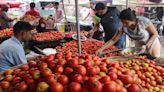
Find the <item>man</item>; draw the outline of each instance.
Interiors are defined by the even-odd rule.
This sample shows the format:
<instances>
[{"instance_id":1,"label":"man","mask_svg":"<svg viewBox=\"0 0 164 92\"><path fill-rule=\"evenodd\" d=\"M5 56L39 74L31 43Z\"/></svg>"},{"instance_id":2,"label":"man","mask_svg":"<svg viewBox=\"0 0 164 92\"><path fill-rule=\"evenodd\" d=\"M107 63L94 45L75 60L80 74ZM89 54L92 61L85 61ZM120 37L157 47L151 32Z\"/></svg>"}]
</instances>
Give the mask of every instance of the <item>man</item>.
<instances>
[{"instance_id":1,"label":"man","mask_svg":"<svg viewBox=\"0 0 164 92\"><path fill-rule=\"evenodd\" d=\"M15 20L10 18L9 18L7 14L9 7L7 5L3 5L1 6L0 15L0 29L5 29L10 27L9 24L11 22Z\"/></svg>"},{"instance_id":2,"label":"man","mask_svg":"<svg viewBox=\"0 0 164 92\"><path fill-rule=\"evenodd\" d=\"M33 16L40 17L40 16L39 12L35 10L35 6L36 6L34 2L30 3L30 10L25 13L25 15L29 15Z\"/></svg>"},{"instance_id":3,"label":"man","mask_svg":"<svg viewBox=\"0 0 164 92\"><path fill-rule=\"evenodd\" d=\"M55 16L54 14L55 20L55 22L58 23L63 19L63 12L60 8L59 10L59 2L55 2L54 6L55 10Z\"/></svg>"},{"instance_id":4,"label":"man","mask_svg":"<svg viewBox=\"0 0 164 92\"><path fill-rule=\"evenodd\" d=\"M105 42L109 41L114 35L116 32L122 28L122 26L121 22L119 18L119 13L120 13L118 9L116 7L112 7L108 8L104 3L100 2L98 2L95 7L96 15L96 16L100 18L100 19L101 20L97 20L97 23L94 27L93 30L90 31L90 35L93 36L93 33L98 29L100 24L101 24L104 30L105 34ZM125 41L125 35L123 35L118 43L117 43L114 45L118 48L123 48L123 44ZM99 24L98 22L99 21Z\"/></svg>"},{"instance_id":5,"label":"man","mask_svg":"<svg viewBox=\"0 0 164 92\"><path fill-rule=\"evenodd\" d=\"M14 36L13 36L9 39L5 41L1 44L0 45L0 72L1 72L14 66L16 66L20 64L25 64L27 63L27 59L26 59L24 50L22 44L24 43L22 42L28 41L32 38L31 29L32 31L32 26L27 22L22 21L18 21L14 26L13 28L14 34Z\"/></svg>"}]
</instances>

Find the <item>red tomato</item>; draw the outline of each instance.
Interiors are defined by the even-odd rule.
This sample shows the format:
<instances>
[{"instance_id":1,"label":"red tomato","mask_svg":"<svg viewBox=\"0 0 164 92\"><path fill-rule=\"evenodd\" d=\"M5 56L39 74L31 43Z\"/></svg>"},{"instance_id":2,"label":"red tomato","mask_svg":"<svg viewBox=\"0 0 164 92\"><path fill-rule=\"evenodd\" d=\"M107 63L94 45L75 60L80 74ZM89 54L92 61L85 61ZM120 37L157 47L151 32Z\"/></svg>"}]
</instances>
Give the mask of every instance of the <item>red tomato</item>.
<instances>
[{"instance_id":1,"label":"red tomato","mask_svg":"<svg viewBox=\"0 0 164 92\"><path fill-rule=\"evenodd\" d=\"M66 85L67 84L69 80L67 76L66 75L62 75L58 78L58 82L59 82L64 85Z\"/></svg>"},{"instance_id":2,"label":"red tomato","mask_svg":"<svg viewBox=\"0 0 164 92\"><path fill-rule=\"evenodd\" d=\"M95 81L89 84L89 91L92 92L101 92L103 87L102 88L102 84L98 81Z\"/></svg>"},{"instance_id":3,"label":"red tomato","mask_svg":"<svg viewBox=\"0 0 164 92\"><path fill-rule=\"evenodd\" d=\"M10 87L10 83L7 81L2 81L1 80L0 85L2 88L3 89L8 89Z\"/></svg>"},{"instance_id":4,"label":"red tomato","mask_svg":"<svg viewBox=\"0 0 164 92\"><path fill-rule=\"evenodd\" d=\"M117 74L113 72L109 72L109 74L108 74L112 81L113 79L114 81L117 80Z\"/></svg>"},{"instance_id":5,"label":"red tomato","mask_svg":"<svg viewBox=\"0 0 164 92\"><path fill-rule=\"evenodd\" d=\"M69 92L81 92L82 88L80 84L81 83L73 82L71 84L70 82L69 88Z\"/></svg>"},{"instance_id":6,"label":"red tomato","mask_svg":"<svg viewBox=\"0 0 164 92\"><path fill-rule=\"evenodd\" d=\"M100 82L104 84L109 82L111 80L109 76L103 76L100 80Z\"/></svg>"},{"instance_id":7,"label":"red tomato","mask_svg":"<svg viewBox=\"0 0 164 92\"><path fill-rule=\"evenodd\" d=\"M89 76L93 76L97 74L97 72L96 68L92 67L91 67L87 69L87 75Z\"/></svg>"},{"instance_id":8,"label":"red tomato","mask_svg":"<svg viewBox=\"0 0 164 92\"><path fill-rule=\"evenodd\" d=\"M113 81L111 81L109 82L105 84L104 84L103 88L103 92L116 92L117 86L117 84Z\"/></svg>"},{"instance_id":9,"label":"red tomato","mask_svg":"<svg viewBox=\"0 0 164 92\"><path fill-rule=\"evenodd\" d=\"M37 65L36 61L34 61L30 60L28 63L28 64L30 68L34 67L38 66Z\"/></svg>"},{"instance_id":10,"label":"red tomato","mask_svg":"<svg viewBox=\"0 0 164 92\"><path fill-rule=\"evenodd\" d=\"M59 82L55 82L51 84L51 92L63 92L64 88L63 88L62 84L58 83Z\"/></svg>"},{"instance_id":11,"label":"red tomato","mask_svg":"<svg viewBox=\"0 0 164 92\"><path fill-rule=\"evenodd\" d=\"M39 65L39 69L41 70L47 68L48 68L48 64L43 62L40 64Z\"/></svg>"},{"instance_id":12,"label":"red tomato","mask_svg":"<svg viewBox=\"0 0 164 92\"><path fill-rule=\"evenodd\" d=\"M27 84L25 82L21 82L20 85L19 85L17 90L19 91L17 92L25 92L27 89Z\"/></svg>"},{"instance_id":13,"label":"red tomato","mask_svg":"<svg viewBox=\"0 0 164 92\"><path fill-rule=\"evenodd\" d=\"M11 75L6 75L4 80L9 82L13 80L13 76Z\"/></svg>"},{"instance_id":14,"label":"red tomato","mask_svg":"<svg viewBox=\"0 0 164 92\"><path fill-rule=\"evenodd\" d=\"M41 70L41 74L46 77L47 76L48 76L52 74L52 71L48 68L43 69Z\"/></svg>"},{"instance_id":15,"label":"red tomato","mask_svg":"<svg viewBox=\"0 0 164 92\"><path fill-rule=\"evenodd\" d=\"M62 73L64 70L63 66L59 65L58 65L54 68L53 73Z\"/></svg>"},{"instance_id":16,"label":"red tomato","mask_svg":"<svg viewBox=\"0 0 164 92\"><path fill-rule=\"evenodd\" d=\"M29 69L29 66L27 65L22 65L21 68L21 70L26 71L30 70Z\"/></svg>"},{"instance_id":17,"label":"red tomato","mask_svg":"<svg viewBox=\"0 0 164 92\"><path fill-rule=\"evenodd\" d=\"M74 68L78 66L78 60L74 59L72 59L67 62L67 63L69 67Z\"/></svg>"},{"instance_id":18,"label":"red tomato","mask_svg":"<svg viewBox=\"0 0 164 92\"><path fill-rule=\"evenodd\" d=\"M56 82L58 78L58 76L56 76L53 74L50 75L46 77L48 78L46 78L48 83L50 84Z\"/></svg>"},{"instance_id":19,"label":"red tomato","mask_svg":"<svg viewBox=\"0 0 164 92\"><path fill-rule=\"evenodd\" d=\"M128 84L134 83L133 80L133 78L131 76L127 75L121 75L119 79L125 84L127 85Z\"/></svg>"},{"instance_id":20,"label":"red tomato","mask_svg":"<svg viewBox=\"0 0 164 92\"><path fill-rule=\"evenodd\" d=\"M69 67L66 67L64 70L64 74L68 75L72 73L73 71L73 69Z\"/></svg>"},{"instance_id":21,"label":"red tomato","mask_svg":"<svg viewBox=\"0 0 164 92\"><path fill-rule=\"evenodd\" d=\"M85 74L86 76L86 68L83 66L82 65L78 65L75 69L75 72L80 74L84 76Z\"/></svg>"},{"instance_id":22,"label":"red tomato","mask_svg":"<svg viewBox=\"0 0 164 92\"><path fill-rule=\"evenodd\" d=\"M138 85L137 84L133 84L129 87L128 88L128 92L140 92L140 89Z\"/></svg>"},{"instance_id":23,"label":"red tomato","mask_svg":"<svg viewBox=\"0 0 164 92\"><path fill-rule=\"evenodd\" d=\"M82 75L78 74L76 74L72 77L72 81L79 83L80 83L84 80L83 79Z\"/></svg>"},{"instance_id":24,"label":"red tomato","mask_svg":"<svg viewBox=\"0 0 164 92\"><path fill-rule=\"evenodd\" d=\"M47 62L52 61L56 58L55 57L54 55L49 55L47 58Z\"/></svg>"}]
</instances>

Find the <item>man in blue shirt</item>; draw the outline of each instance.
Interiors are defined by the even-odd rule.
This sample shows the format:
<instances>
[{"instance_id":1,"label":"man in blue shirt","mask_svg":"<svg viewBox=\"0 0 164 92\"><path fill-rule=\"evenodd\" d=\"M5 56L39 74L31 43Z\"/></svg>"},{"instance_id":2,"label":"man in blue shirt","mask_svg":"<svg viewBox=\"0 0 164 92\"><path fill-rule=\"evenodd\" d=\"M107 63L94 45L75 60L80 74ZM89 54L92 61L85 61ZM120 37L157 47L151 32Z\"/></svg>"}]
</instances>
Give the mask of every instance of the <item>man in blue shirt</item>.
<instances>
[{"instance_id":1,"label":"man in blue shirt","mask_svg":"<svg viewBox=\"0 0 164 92\"><path fill-rule=\"evenodd\" d=\"M120 14L119 10L115 7L110 7L108 8L104 3L100 2L98 2L95 7L96 15L96 16L100 18L100 22L99 24L97 23L94 27L92 31L90 33L92 36L93 32L97 31L97 28L98 30L100 24L101 24L104 30L105 34L105 42L107 42L114 36L116 32L120 30L122 28L122 24L120 19L119 18L119 14ZM123 35L119 41L114 45L118 48L123 48L123 45L125 41L125 35Z\"/></svg>"},{"instance_id":2,"label":"man in blue shirt","mask_svg":"<svg viewBox=\"0 0 164 92\"><path fill-rule=\"evenodd\" d=\"M18 21L14 26L13 28L14 34L14 36L13 36L9 39L5 41L1 44L0 45L0 72L1 72L10 68L14 66L16 66L20 64L25 64L27 63L27 59L26 59L24 50L22 44L23 42L28 41L32 38L31 29L32 31L32 26L27 22L22 21Z\"/></svg>"}]
</instances>

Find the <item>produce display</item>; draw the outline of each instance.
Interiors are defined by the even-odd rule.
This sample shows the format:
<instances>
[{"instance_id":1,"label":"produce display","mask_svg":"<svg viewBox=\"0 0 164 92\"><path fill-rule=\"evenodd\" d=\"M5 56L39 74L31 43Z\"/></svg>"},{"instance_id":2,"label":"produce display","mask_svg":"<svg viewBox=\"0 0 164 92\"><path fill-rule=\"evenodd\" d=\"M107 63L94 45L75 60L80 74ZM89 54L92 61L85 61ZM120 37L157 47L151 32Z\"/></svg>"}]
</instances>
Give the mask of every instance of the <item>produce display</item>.
<instances>
[{"instance_id":1,"label":"produce display","mask_svg":"<svg viewBox=\"0 0 164 92\"><path fill-rule=\"evenodd\" d=\"M6 28L8 29L0 30L0 38L11 37L13 34L13 28Z\"/></svg>"},{"instance_id":2,"label":"produce display","mask_svg":"<svg viewBox=\"0 0 164 92\"><path fill-rule=\"evenodd\" d=\"M70 32L65 33L65 38L71 38L73 34L77 34L78 33L74 31L70 31ZM86 31L80 31L80 35L82 35L87 36L88 34L88 32Z\"/></svg>"},{"instance_id":3,"label":"produce display","mask_svg":"<svg viewBox=\"0 0 164 92\"><path fill-rule=\"evenodd\" d=\"M143 58L141 62L141 60L137 60L133 59L135 60L123 61L119 62L119 65L122 67L124 67L124 69L130 69L131 71L132 72L136 74L134 75L138 77L138 83L144 88L145 92L164 92L164 68L160 67L162 66L157 66L155 62L153 61L148 60L144 59Z\"/></svg>"},{"instance_id":4,"label":"produce display","mask_svg":"<svg viewBox=\"0 0 164 92\"><path fill-rule=\"evenodd\" d=\"M104 45L104 43L100 41L89 39L83 42L81 42L82 49L82 53L92 54L96 54L95 53L100 47ZM77 42L75 41L71 41L66 43L65 42L64 46L60 46L56 47L56 48L58 52L63 52L64 53L68 51L72 52L73 53L77 53L78 49L77 51ZM116 50L117 48L113 46L112 46L107 50ZM106 56L113 55L114 55L114 56L119 54L110 54Z\"/></svg>"},{"instance_id":5,"label":"produce display","mask_svg":"<svg viewBox=\"0 0 164 92\"><path fill-rule=\"evenodd\" d=\"M36 41L40 42L47 41L56 41L64 38L64 34L60 32L57 32L52 31L48 32L38 33L33 36L33 40Z\"/></svg>"},{"instance_id":6,"label":"produce display","mask_svg":"<svg viewBox=\"0 0 164 92\"><path fill-rule=\"evenodd\" d=\"M38 19L38 17L30 15L25 15L23 18L23 20L30 21L34 21Z\"/></svg>"},{"instance_id":7,"label":"produce display","mask_svg":"<svg viewBox=\"0 0 164 92\"><path fill-rule=\"evenodd\" d=\"M164 70L164 68L159 67L161 66L156 66L154 62L146 61L138 61L137 59L121 62L110 62L106 59L102 59L98 57L90 55L86 55L77 56L70 52L65 53L67 54L58 53L54 55L45 56L36 61L29 61L27 65L22 65L17 68L6 70L3 75L4 76L0 81L0 92L145 92L159 92L164 92L164 82L162 78ZM141 81L140 76L141 76L145 75ZM135 66L133 72L131 66ZM152 77L151 74L156 74ZM144 87L144 80L146 85ZM157 80L156 82L151 80ZM149 79L144 79L144 78L148 78Z\"/></svg>"}]
</instances>

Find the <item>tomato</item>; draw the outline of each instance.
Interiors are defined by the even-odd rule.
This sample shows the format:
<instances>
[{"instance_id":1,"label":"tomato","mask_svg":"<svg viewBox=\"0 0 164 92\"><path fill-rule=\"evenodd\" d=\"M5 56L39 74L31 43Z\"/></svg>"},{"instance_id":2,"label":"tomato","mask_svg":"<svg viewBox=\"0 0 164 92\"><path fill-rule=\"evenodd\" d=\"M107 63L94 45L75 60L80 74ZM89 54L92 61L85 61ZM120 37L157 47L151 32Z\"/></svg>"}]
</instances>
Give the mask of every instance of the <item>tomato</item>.
<instances>
[{"instance_id":1,"label":"tomato","mask_svg":"<svg viewBox=\"0 0 164 92\"><path fill-rule=\"evenodd\" d=\"M48 68L48 67L47 63L41 62L43 63L39 64L39 69L42 70L43 69Z\"/></svg>"},{"instance_id":2,"label":"tomato","mask_svg":"<svg viewBox=\"0 0 164 92\"><path fill-rule=\"evenodd\" d=\"M36 61L30 60L28 63L28 64L30 68L34 67L38 66L37 65Z\"/></svg>"},{"instance_id":3,"label":"tomato","mask_svg":"<svg viewBox=\"0 0 164 92\"><path fill-rule=\"evenodd\" d=\"M67 63L69 67L74 68L78 66L78 60L74 59L72 59L67 62Z\"/></svg>"},{"instance_id":4,"label":"tomato","mask_svg":"<svg viewBox=\"0 0 164 92\"><path fill-rule=\"evenodd\" d=\"M95 81L97 81L99 80L95 77L89 77L89 79L85 82L88 84L90 84Z\"/></svg>"},{"instance_id":5,"label":"tomato","mask_svg":"<svg viewBox=\"0 0 164 92\"><path fill-rule=\"evenodd\" d=\"M47 62L52 61L56 58L55 57L54 55L49 55L47 58Z\"/></svg>"},{"instance_id":6,"label":"tomato","mask_svg":"<svg viewBox=\"0 0 164 92\"><path fill-rule=\"evenodd\" d=\"M58 65L54 68L53 73L62 73L64 70L64 68L60 65Z\"/></svg>"},{"instance_id":7,"label":"tomato","mask_svg":"<svg viewBox=\"0 0 164 92\"><path fill-rule=\"evenodd\" d=\"M41 71L42 73L41 74L46 77L47 76L51 75L52 73L52 71L48 68L43 69Z\"/></svg>"},{"instance_id":8,"label":"tomato","mask_svg":"<svg viewBox=\"0 0 164 92\"><path fill-rule=\"evenodd\" d=\"M72 77L72 81L79 83L80 83L84 80L83 79L82 75L78 74L76 74Z\"/></svg>"},{"instance_id":9,"label":"tomato","mask_svg":"<svg viewBox=\"0 0 164 92\"><path fill-rule=\"evenodd\" d=\"M117 84L113 81L111 81L109 82L105 84L104 84L103 88L103 92L116 92L117 86Z\"/></svg>"},{"instance_id":10,"label":"tomato","mask_svg":"<svg viewBox=\"0 0 164 92\"><path fill-rule=\"evenodd\" d=\"M69 67L66 67L64 70L64 74L68 75L72 73L73 71L73 69Z\"/></svg>"},{"instance_id":11,"label":"tomato","mask_svg":"<svg viewBox=\"0 0 164 92\"><path fill-rule=\"evenodd\" d=\"M22 70L20 69L14 69L13 74L16 75Z\"/></svg>"},{"instance_id":12,"label":"tomato","mask_svg":"<svg viewBox=\"0 0 164 92\"><path fill-rule=\"evenodd\" d=\"M48 83L50 84L57 81L58 77L59 76L56 76L53 74L50 75L46 77L48 78L46 78Z\"/></svg>"},{"instance_id":13,"label":"tomato","mask_svg":"<svg viewBox=\"0 0 164 92\"><path fill-rule=\"evenodd\" d=\"M37 92L47 92L48 88L49 90L49 85L45 82L39 82L37 86Z\"/></svg>"},{"instance_id":14,"label":"tomato","mask_svg":"<svg viewBox=\"0 0 164 92\"><path fill-rule=\"evenodd\" d=\"M111 72L117 73L118 70L116 68L112 67L111 66L108 70L109 74Z\"/></svg>"},{"instance_id":15,"label":"tomato","mask_svg":"<svg viewBox=\"0 0 164 92\"><path fill-rule=\"evenodd\" d=\"M20 83L22 79L20 77L16 77L12 80L12 84Z\"/></svg>"},{"instance_id":16,"label":"tomato","mask_svg":"<svg viewBox=\"0 0 164 92\"><path fill-rule=\"evenodd\" d=\"M102 90L102 84L98 81L93 81L95 82L91 82L89 85L89 91L92 92L101 92Z\"/></svg>"},{"instance_id":17,"label":"tomato","mask_svg":"<svg viewBox=\"0 0 164 92\"><path fill-rule=\"evenodd\" d=\"M112 81L113 79L114 81L117 80L117 74L113 72L109 72L109 74L108 74Z\"/></svg>"},{"instance_id":18,"label":"tomato","mask_svg":"<svg viewBox=\"0 0 164 92\"><path fill-rule=\"evenodd\" d=\"M31 84L30 83L29 88L30 92L32 92L36 90L37 86L35 82Z\"/></svg>"},{"instance_id":19,"label":"tomato","mask_svg":"<svg viewBox=\"0 0 164 92\"><path fill-rule=\"evenodd\" d=\"M122 86L123 86L123 85L122 81L117 79L118 80L115 80L116 83Z\"/></svg>"},{"instance_id":20,"label":"tomato","mask_svg":"<svg viewBox=\"0 0 164 92\"><path fill-rule=\"evenodd\" d=\"M75 82L71 82L69 86L69 92L81 92L82 88L80 83Z\"/></svg>"},{"instance_id":21,"label":"tomato","mask_svg":"<svg viewBox=\"0 0 164 92\"><path fill-rule=\"evenodd\" d=\"M100 71L103 72L107 72L107 67L102 65L100 65Z\"/></svg>"},{"instance_id":22,"label":"tomato","mask_svg":"<svg viewBox=\"0 0 164 92\"><path fill-rule=\"evenodd\" d=\"M59 59L57 63L57 65L65 66L64 65L66 64L66 60L64 59Z\"/></svg>"},{"instance_id":23,"label":"tomato","mask_svg":"<svg viewBox=\"0 0 164 92\"><path fill-rule=\"evenodd\" d=\"M2 88L3 89L8 89L10 87L10 83L7 81L2 81L1 80L0 85Z\"/></svg>"},{"instance_id":24,"label":"tomato","mask_svg":"<svg viewBox=\"0 0 164 92\"><path fill-rule=\"evenodd\" d=\"M119 79L125 84L127 85L128 84L134 83L134 81L132 77L128 75L121 75Z\"/></svg>"},{"instance_id":25,"label":"tomato","mask_svg":"<svg viewBox=\"0 0 164 92\"><path fill-rule=\"evenodd\" d=\"M75 72L80 74L84 76L85 74L86 76L86 68L83 66L82 65L78 65L75 69Z\"/></svg>"},{"instance_id":26,"label":"tomato","mask_svg":"<svg viewBox=\"0 0 164 92\"><path fill-rule=\"evenodd\" d=\"M64 85L68 84L69 80L67 76L65 75L60 75L59 79L58 77L58 82L59 82Z\"/></svg>"},{"instance_id":27,"label":"tomato","mask_svg":"<svg viewBox=\"0 0 164 92\"><path fill-rule=\"evenodd\" d=\"M38 70L31 70L30 73L33 78L34 79L38 79L40 76L40 71Z\"/></svg>"},{"instance_id":28,"label":"tomato","mask_svg":"<svg viewBox=\"0 0 164 92\"><path fill-rule=\"evenodd\" d=\"M9 69L4 72L6 76L7 75L11 75L14 71L11 69Z\"/></svg>"},{"instance_id":29,"label":"tomato","mask_svg":"<svg viewBox=\"0 0 164 92\"><path fill-rule=\"evenodd\" d=\"M116 85L116 92L121 92L123 87L121 85L117 84Z\"/></svg>"},{"instance_id":30,"label":"tomato","mask_svg":"<svg viewBox=\"0 0 164 92\"><path fill-rule=\"evenodd\" d=\"M104 84L110 81L111 80L109 76L105 76L101 78L100 81L100 82Z\"/></svg>"},{"instance_id":31,"label":"tomato","mask_svg":"<svg viewBox=\"0 0 164 92\"><path fill-rule=\"evenodd\" d=\"M137 84L133 84L129 87L128 88L128 92L140 92L140 89L138 85Z\"/></svg>"},{"instance_id":32,"label":"tomato","mask_svg":"<svg viewBox=\"0 0 164 92\"><path fill-rule=\"evenodd\" d=\"M97 72L96 68L92 67L91 67L87 69L87 75L89 76L93 76L97 74Z\"/></svg>"},{"instance_id":33,"label":"tomato","mask_svg":"<svg viewBox=\"0 0 164 92\"><path fill-rule=\"evenodd\" d=\"M21 70L26 71L30 70L29 69L29 66L27 65L22 65L21 68Z\"/></svg>"},{"instance_id":34,"label":"tomato","mask_svg":"<svg viewBox=\"0 0 164 92\"><path fill-rule=\"evenodd\" d=\"M27 89L27 84L25 82L21 82L20 85L19 85L17 90L19 91L17 92L25 92Z\"/></svg>"},{"instance_id":35,"label":"tomato","mask_svg":"<svg viewBox=\"0 0 164 92\"><path fill-rule=\"evenodd\" d=\"M34 81L32 78L27 77L26 79L25 77L25 82L29 85L35 82Z\"/></svg>"},{"instance_id":36,"label":"tomato","mask_svg":"<svg viewBox=\"0 0 164 92\"><path fill-rule=\"evenodd\" d=\"M83 65L87 68L91 67L92 65L90 61L86 61L86 63L85 61Z\"/></svg>"},{"instance_id":37,"label":"tomato","mask_svg":"<svg viewBox=\"0 0 164 92\"><path fill-rule=\"evenodd\" d=\"M56 53L55 56L56 59L62 59L63 58L63 54L61 53Z\"/></svg>"},{"instance_id":38,"label":"tomato","mask_svg":"<svg viewBox=\"0 0 164 92\"><path fill-rule=\"evenodd\" d=\"M63 85L57 82L55 82L51 84L51 92L63 92L64 88L65 87L61 86Z\"/></svg>"},{"instance_id":39,"label":"tomato","mask_svg":"<svg viewBox=\"0 0 164 92\"><path fill-rule=\"evenodd\" d=\"M13 77L12 75L6 75L4 80L9 82L12 81Z\"/></svg>"}]
</instances>

